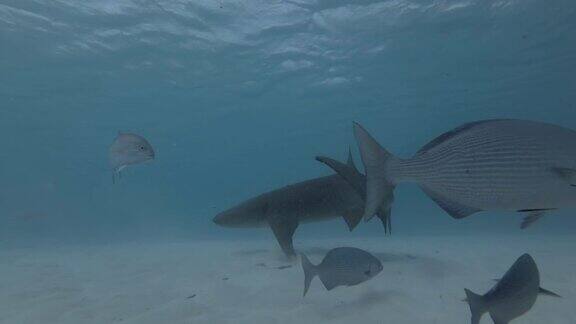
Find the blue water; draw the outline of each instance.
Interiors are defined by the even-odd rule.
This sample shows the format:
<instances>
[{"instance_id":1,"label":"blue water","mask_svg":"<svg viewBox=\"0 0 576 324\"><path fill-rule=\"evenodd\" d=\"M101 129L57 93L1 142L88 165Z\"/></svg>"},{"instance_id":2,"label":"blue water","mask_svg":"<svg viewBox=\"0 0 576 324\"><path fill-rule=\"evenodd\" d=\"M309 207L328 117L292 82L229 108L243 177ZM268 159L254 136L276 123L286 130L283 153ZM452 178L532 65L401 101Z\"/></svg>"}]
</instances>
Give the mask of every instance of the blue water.
<instances>
[{"instance_id":1,"label":"blue water","mask_svg":"<svg viewBox=\"0 0 576 324\"><path fill-rule=\"evenodd\" d=\"M518 118L544 121L576 129L576 4L572 1L510 1L452 0L445 1L247 0L56 0L52 1L0 0L0 246L9 247L203 239L261 238L274 248L276 243L267 229L232 230L216 227L211 220L216 213L259 193L331 172L313 158L320 154L343 160L350 145L360 161L352 134L352 120L362 123L391 153L407 158L435 136L465 122L490 118ZM408 234L517 233L521 215L506 213L483 213L458 221L449 217L414 185L403 185L397 188L393 214L394 233ZM126 169L122 179L113 186L107 160L108 148L119 131L133 131L146 137L156 149L156 160ZM361 225L352 233L348 233L341 220L302 226L297 233L300 243L308 238L383 236L379 221ZM574 210L554 212L530 229L530 233L576 234Z\"/></svg>"}]
</instances>

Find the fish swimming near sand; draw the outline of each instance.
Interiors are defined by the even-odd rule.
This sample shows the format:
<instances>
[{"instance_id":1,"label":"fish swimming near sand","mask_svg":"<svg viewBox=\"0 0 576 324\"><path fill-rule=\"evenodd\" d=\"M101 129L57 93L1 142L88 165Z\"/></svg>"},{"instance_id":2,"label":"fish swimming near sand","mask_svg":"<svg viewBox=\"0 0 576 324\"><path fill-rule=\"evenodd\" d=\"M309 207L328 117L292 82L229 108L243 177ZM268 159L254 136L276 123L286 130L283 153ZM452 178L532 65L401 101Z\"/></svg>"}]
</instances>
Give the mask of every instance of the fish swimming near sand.
<instances>
[{"instance_id":1,"label":"fish swimming near sand","mask_svg":"<svg viewBox=\"0 0 576 324\"><path fill-rule=\"evenodd\" d=\"M119 132L109 150L109 162L113 172L113 184L115 181L116 176L121 176L121 171L125 168L130 165L138 164L155 159L155 154L154 150L148 141L141 136L136 134Z\"/></svg>"},{"instance_id":2,"label":"fish swimming near sand","mask_svg":"<svg viewBox=\"0 0 576 324\"><path fill-rule=\"evenodd\" d=\"M289 256L295 256L293 244L293 236L300 223L319 221L342 216L350 230L354 229L360 221L363 215L364 201L356 189L340 176L335 174L330 176L321 177L298 183L265 193L240 204L215 216L213 220L216 224L226 227L270 227L284 253ZM348 164L342 164L343 168L353 183L364 183L364 177L356 168L349 152ZM389 230L388 211L383 209L376 212L377 216L382 220L387 233Z\"/></svg>"},{"instance_id":3,"label":"fish swimming near sand","mask_svg":"<svg viewBox=\"0 0 576 324\"><path fill-rule=\"evenodd\" d=\"M305 282L303 296L307 295L312 279L317 275L325 287L329 291L339 286L354 286L371 279L382 271L383 267L380 261L371 254L361 249L349 247L341 247L330 250L319 265L313 265L305 255L301 253L301 260L305 278Z\"/></svg>"},{"instance_id":4,"label":"fish swimming near sand","mask_svg":"<svg viewBox=\"0 0 576 324\"><path fill-rule=\"evenodd\" d=\"M390 209L392 194L396 185L403 182L416 182L424 192L452 217L460 219L481 211L517 211L525 214L521 227L526 228L538 220L548 211L566 207L576 207L576 131L547 123L508 119L470 122L441 135L424 146L412 158L402 159L395 157L379 145L373 137L359 124L354 123L354 132L366 171L366 206L363 217L368 220L380 209ZM318 158L333 168L324 158Z\"/></svg>"},{"instance_id":5,"label":"fish swimming near sand","mask_svg":"<svg viewBox=\"0 0 576 324\"><path fill-rule=\"evenodd\" d=\"M524 254L519 258L491 290L482 296L476 294L465 288L466 300L468 303L472 314L471 319L471 324L479 324L483 314L488 312L495 324L506 324L529 311L535 303L538 294L559 297L559 295L540 287L540 278L538 269L534 260L529 254Z\"/></svg>"}]
</instances>

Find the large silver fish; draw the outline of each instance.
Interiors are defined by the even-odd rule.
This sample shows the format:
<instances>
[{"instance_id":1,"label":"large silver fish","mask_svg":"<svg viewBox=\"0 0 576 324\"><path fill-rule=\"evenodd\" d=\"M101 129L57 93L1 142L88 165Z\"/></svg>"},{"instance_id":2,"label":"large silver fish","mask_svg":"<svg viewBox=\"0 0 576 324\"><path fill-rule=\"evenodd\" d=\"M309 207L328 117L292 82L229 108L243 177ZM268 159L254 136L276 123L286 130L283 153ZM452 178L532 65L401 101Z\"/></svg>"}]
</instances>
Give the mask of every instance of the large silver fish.
<instances>
[{"instance_id":1,"label":"large silver fish","mask_svg":"<svg viewBox=\"0 0 576 324\"><path fill-rule=\"evenodd\" d=\"M357 285L372 278L381 272L383 267L380 261L371 254L361 249L349 247L341 247L330 250L319 265L313 265L304 254L301 255L302 265L305 277L304 297L307 294L312 280L317 275L327 290L331 290L339 286L350 286Z\"/></svg>"},{"instance_id":2,"label":"large silver fish","mask_svg":"<svg viewBox=\"0 0 576 324\"><path fill-rule=\"evenodd\" d=\"M479 324L481 318L484 313L488 312L495 324L506 324L530 310L536 301L538 294L559 297L559 295L540 287L540 278L538 269L534 260L529 254L524 254L519 258L491 290L482 296L476 294L467 289L465 291L467 296L466 300L469 304L471 312L471 324Z\"/></svg>"},{"instance_id":3,"label":"large silver fish","mask_svg":"<svg viewBox=\"0 0 576 324\"><path fill-rule=\"evenodd\" d=\"M126 166L142 163L151 160L155 158L155 154L154 150L148 141L141 136L136 134L119 132L109 149L109 162L113 172L113 183L115 180L116 175L120 175L120 173Z\"/></svg>"},{"instance_id":4,"label":"large silver fish","mask_svg":"<svg viewBox=\"0 0 576 324\"><path fill-rule=\"evenodd\" d=\"M367 194L364 218L369 220L379 208L389 209L392 202L392 193L396 185L402 182L416 182L430 198L454 218L462 218L481 211L519 211L527 214L520 227L525 228L543 216L546 211L566 207L576 207L576 131L547 123L508 119L470 122L441 135L421 148L414 157L407 159L397 158L381 147L371 135L358 124L354 124L354 133L359 146L367 177Z\"/></svg>"}]
</instances>

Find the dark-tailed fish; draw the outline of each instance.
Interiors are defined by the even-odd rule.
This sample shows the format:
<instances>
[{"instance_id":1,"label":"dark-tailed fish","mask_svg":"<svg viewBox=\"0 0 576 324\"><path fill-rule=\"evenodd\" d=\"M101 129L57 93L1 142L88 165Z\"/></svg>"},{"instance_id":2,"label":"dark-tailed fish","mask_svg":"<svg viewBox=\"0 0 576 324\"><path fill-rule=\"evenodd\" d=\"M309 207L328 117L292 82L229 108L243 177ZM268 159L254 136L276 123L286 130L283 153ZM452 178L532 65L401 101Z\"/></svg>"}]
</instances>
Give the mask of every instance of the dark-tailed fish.
<instances>
[{"instance_id":1,"label":"dark-tailed fish","mask_svg":"<svg viewBox=\"0 0 576 324\"><path fill-rule=\"evenodd\" d=\"M361 249L349 247L341 247L330 250L319 265L313 265L305 255L301 253L301 260L305 278L304 289L304 296L307 294L312 280L317 275L327 290L331 290L339 286L354 286L371 279L382 271L383 267L380 261L371 254Z\"/></svg>"},{"instance_id":2,"label":"dark-tailed fish","mask_svg":"<svg viewBox=\"0 0 576 324\"><path fill-rule=\"evenodd\" d=\"M416 182L429 197L454 218L462 218L481 211L518 211L526 214L521 226L525 228L543 216L546 211L576 206L576 131L547 123L519 120L503 120L487 120L468 123L441 135L424 146L412 158L402 159L395 157L379 145L373 137L358 124L354 124L354 133L360 149L367 176L366 205L363 218L370 219L378 209L389 209L392 202L392 193L396 185L402 182Z\"/></svg>"},{"instance_id":3,"label":"dark-tailed fish","mask_svg":"<svg viewBox=\"0 0 576 324\"><path fill-rule=\"evenodd\" d=\"M465 288L466 300L468 303L472 314L471 319L471 324L479 324L482 315L488 312L495 324L506 324L529 311L536 301L538 294L559 297L559 295L540 287L540 281L539 272L535 262L529 254L524 254L519 258L491 290L482 296L476 294Z\"/></svg>"},{"instance_id":4,"label":"dark-tailed fish","mask_svg":"<svg viewBox=\"0 0 576 324\"><path fill-rule=\"evenodd\" d=\"M336 174L312 179L265 193L244 202L215 216L213 220L219 226L245 228L258 227L270 227L284 253L290 257L295 255L293 244L293 236L300 223L321 221L337 217L343 217L350 230L354 229L361 220L363 213L365 190L365 177L356 168L349 153L348 164L338 163L339 170L346 174L347 180ZM377 216L381 219L386 231L390 232L389 211L382 209L377 212Z\"/></svg>"},{"instance_id":5,"label":"dark-tailed fish","mask_svg":"<svg viewBox=\"0 0 576 324\"><path fill-rule=\"evenodd\" d=\"M142 163L151 160L155 158L154 150L148 141L141 136L136 134L119 132L109 150L109 162L113 172L113 183L115 180L115 176L120 174L120 173L126 166Z\"/></svg>"}]
</instances>

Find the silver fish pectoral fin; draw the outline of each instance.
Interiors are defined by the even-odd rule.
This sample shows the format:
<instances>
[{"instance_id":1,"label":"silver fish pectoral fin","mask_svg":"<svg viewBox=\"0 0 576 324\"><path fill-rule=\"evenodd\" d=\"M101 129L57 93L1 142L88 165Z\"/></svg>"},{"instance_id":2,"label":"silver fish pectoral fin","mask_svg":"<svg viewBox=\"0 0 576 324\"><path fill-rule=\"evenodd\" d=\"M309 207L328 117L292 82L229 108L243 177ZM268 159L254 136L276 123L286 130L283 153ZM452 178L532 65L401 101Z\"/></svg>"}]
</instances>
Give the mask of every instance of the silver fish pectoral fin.
<instances>
[{"instance_id":1,"label":"silver fish pectoral fin","mask_svg":"<svg viewBox=\"0 0 576 324\"><path fill-rule=\"evenodd\" d=\"M322 273L319 276L319 277L326 290L330 291L339 286L339 283L331 276L323 276Z\"/></svg>"},{"instance_id":2,"label":"silver fish pectoral fin","mask_svg":"<svg viewBox=\"0 0 576 324\"><path fill-rule=\"evenodd\" d=\"M281 215L272 215L268 217L268 221L269 225L273 232L281 248L286 255L291 258L296 256L295 251L293 245L293 236L299 224L298 220L293 217L289 217Z\"/></svg>"},{"instance_id":3,"label":"silver fish pectoral fin","mask_svg":"<svg viewBox=\"0 0 576 324\"><path fill-rule=\"evenodd\" d=\"M576 169L566 168L552 168L553 171L563 179L568 182L571 186L575 186L576 188Z\"/></svg>"},{"instance_id":4,"label":"silver fish pectoral fin","mask_svg":"<svg viewBox=\"0 0 576 324\"><path fill-rule=\"evenodd\" d=\"M547 210L550 210L548 209L537 209L535 210L521 210L518 212L527 212L527 214L523 219L520 226L521 229L525 229L532 225L533 224L545 215Z\"/></svg>"},{"instance_id":5,"label":"silver fish pectoral fin","mask_svg":"<svg viewBox=\"0 0 576 324\"><path fill-rule=\"evenodd\" d=\"M451 200L429 189L425 185L420 185L421 189L434 201L444 210L451 216L456 219L464 218L482 210L477 208L467 206L457 202Z\"/></svg>"}]
</instances>

